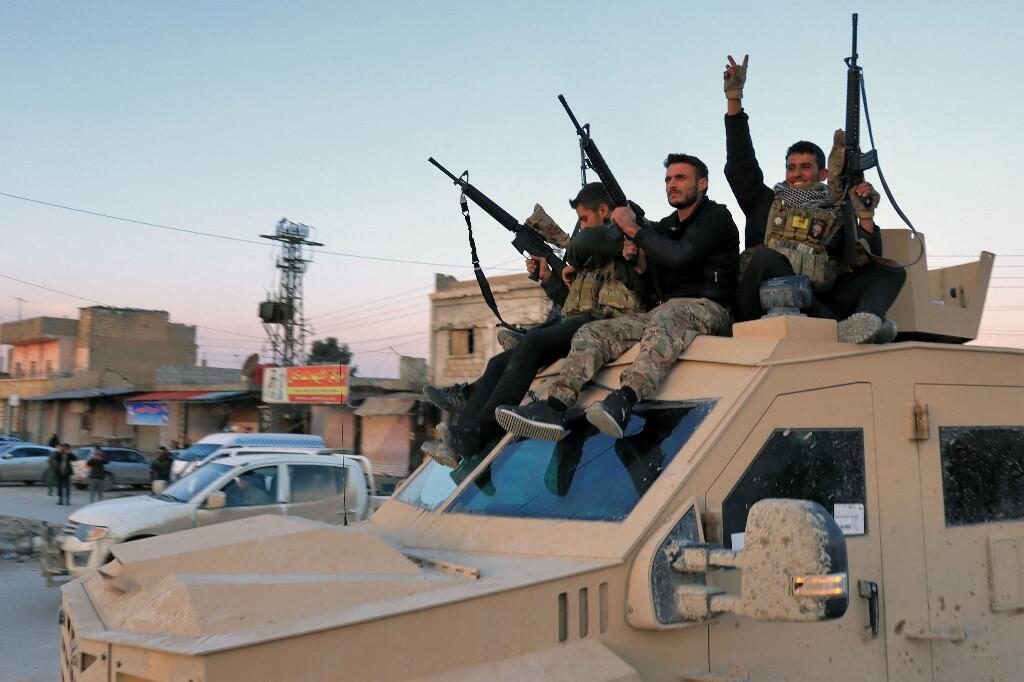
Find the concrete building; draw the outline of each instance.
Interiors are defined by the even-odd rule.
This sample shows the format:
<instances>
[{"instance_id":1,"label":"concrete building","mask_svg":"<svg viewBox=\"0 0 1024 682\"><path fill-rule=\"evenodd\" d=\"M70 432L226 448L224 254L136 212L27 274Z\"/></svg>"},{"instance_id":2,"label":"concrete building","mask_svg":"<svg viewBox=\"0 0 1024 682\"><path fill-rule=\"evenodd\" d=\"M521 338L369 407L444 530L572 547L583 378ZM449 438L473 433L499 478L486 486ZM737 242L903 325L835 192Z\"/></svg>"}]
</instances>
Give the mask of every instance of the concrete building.
<instances>
[{"instance_id":1,"label":"concrete building","mask_svg":"<svg viewBox=\"0 0 1024 682\"><path fill-rule=\"evenodd\" d=\"M496 340L497 320L484 301L476 280L459 281L452 277L439 274L435 276L435 291L429 295L431 303L431 335L430 342L431 364L430 382L439 385L475 380L482 372L488 359L502 351ZM502 316L509 323L535 325L544 321L552 305L538 283L529 280L525 273L490 278L491 288Z\"/></svg>"},{"instance_id":2,"label":"concrete building","mask_svg":"<svg viewBox=\"0 0 1024 682\"><path fill-rule=\"evenodd\" d=\"M8 347L4 364L8 371L0 375L0 432L16 432L28 439L46 442L54 432L63 440L76 444L88 442L133 443L139 434L126 423L123 401L129 395L160 386L159 370L163 367L194 368L196 355L195 327L171 322L166 311L94 306L80 309L79 319L39 317L0 324L0 343ZM233 388L246 388L235 370Z\"/></svg>"}]
</instances>

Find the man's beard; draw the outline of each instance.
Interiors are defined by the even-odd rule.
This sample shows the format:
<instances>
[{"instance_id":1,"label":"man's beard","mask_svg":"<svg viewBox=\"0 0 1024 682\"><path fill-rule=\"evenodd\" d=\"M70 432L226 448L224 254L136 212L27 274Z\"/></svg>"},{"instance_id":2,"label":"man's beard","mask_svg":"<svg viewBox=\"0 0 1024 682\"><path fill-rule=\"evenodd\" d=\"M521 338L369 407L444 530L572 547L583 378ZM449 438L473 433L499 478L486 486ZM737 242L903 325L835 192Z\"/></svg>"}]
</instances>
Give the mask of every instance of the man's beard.
<instances>
[{"instance_id":1,"label":"man's beard","mask_svg":"<svg viewBox=\"0 0 1024 682\"><path fill-rule=\"evenodd\" d=\"M670 200L669 205L676 209L683 209L688 208L696 203L699 198L699 194L695 192L694 194L686 195L681 199L674 202Z\"/></svg>"}]
</instances>

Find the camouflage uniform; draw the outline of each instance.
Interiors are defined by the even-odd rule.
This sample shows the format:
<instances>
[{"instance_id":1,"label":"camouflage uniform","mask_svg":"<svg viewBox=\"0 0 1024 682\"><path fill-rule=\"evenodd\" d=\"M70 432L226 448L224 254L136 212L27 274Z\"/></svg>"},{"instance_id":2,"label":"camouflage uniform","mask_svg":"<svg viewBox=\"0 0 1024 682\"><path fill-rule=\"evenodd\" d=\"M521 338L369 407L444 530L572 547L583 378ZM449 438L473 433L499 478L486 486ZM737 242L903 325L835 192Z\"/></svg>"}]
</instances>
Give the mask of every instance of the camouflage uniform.
<instances>
[{"instance_id":1,"label":"camouflage uniform","mask_svg":"<svg viewBox=\"0 0 1024 682\"><path fill-rule=\"evenodd\" d=\"M582 389L605 364L618 357L639 341L640 349L636 359L621 373L621 385L630 387L641 400L656 391L679 355L701 334L726 335L731 331L731 319L727 310L708 298L674 298L646 313L633 314L589 323L581 328L573 337L571 350L548 395L569 406L575 404Z\"/></svg>"}]
</instances>

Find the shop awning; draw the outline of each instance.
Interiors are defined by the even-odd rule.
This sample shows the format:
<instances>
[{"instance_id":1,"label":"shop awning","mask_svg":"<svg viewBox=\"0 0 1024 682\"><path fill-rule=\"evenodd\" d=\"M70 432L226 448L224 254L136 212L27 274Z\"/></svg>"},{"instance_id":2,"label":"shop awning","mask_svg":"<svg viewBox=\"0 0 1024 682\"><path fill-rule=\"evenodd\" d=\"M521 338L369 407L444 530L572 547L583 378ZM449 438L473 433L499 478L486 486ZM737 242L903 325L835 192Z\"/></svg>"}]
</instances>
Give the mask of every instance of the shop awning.
<instances>
[{"instance_id":1,"label":"shop awning","mask_svg":"<svg viewBox=\"0 0 1024 682\"><path fill-rule=\"evenodd\" d=\"M166 391L164 392L154 392L146 393L132 397L126 402L145 402L168 401L178 401L188 399L208 392L202 391Z\"/></svg>"},{"instance_id":2,"label":"shop awning","mask_svg":"<svg viewBox=\"0 0 1024 682\"><path fill-rule=\"evenodd\" d=\"M218 391L198 394L193 397L185 399L185 402L216 402L237 399L247 397L257 398L261 391L249 390L234 390L232 391Z\"/></svg>"},{"instance_id":3,"label":"shop awning","mask_svg":"<svg viewBox=\"0 0 1024 682\"><path fill-rule=\"evenodd\" d=\"M403 415L408 414L416 403L419 396L409 398L407 393L401 396L389 397L380 396L366 398L359 407L354 410L354 414L361 417L374 416Z\"/></svg>"},{"instance_id":4,"label":"shop awning","mask_svg":"<svg viewBox=\"0 0 1024 682\"><path fill-rule=\"evenodd\" d=\"M89 388L57 392L35 397L25 398L28 401L74 400L120 396L138 392L132 388Z\"/></svg>"}]
</instances>

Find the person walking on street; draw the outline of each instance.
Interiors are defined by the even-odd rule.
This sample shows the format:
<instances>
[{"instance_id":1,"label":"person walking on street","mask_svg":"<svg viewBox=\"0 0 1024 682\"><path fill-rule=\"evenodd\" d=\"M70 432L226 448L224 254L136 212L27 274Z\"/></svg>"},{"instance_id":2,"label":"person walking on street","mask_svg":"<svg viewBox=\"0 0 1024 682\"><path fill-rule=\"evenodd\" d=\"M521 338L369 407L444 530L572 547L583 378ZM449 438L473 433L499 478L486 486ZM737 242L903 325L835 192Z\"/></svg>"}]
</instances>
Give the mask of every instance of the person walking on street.
<instances>
[{"instance_id":1,"label":"person walking on street","mask_svg":"<svg viewBox=\"0 0 1024 682\"><path fill-rule=\"evenodd\" d=\"M60 441L57 433L53 433L47 444L49 447L56 448L60 445Z\"/></svg>"},{"instance_id":2,"label":"person walking on street","mask_svg":"<svg viewBox=\"0 0 1024 682\"><path fill-rule=\"evenodd\" d=\"M171 473L172 463L172 459L170 451L165 447L161 445L157 458L150 464L151 482L158 480L169 482Z\"/></svg>"},{"instance_id":3,"label":"person walking on street","mask_svg":"<svg viewBox=\"0 0 1024 682\"><path fill-rule=\"evenodd\" d=\"M57 487L59 499L57 505L70 505L72 466L73 457L69 445L65 443L58 446L50 461Z\"/></svg>"},{"instance_id":4,"label":"person walking on street","mask_svg":"<svg viewBox=\"0 0 1024 682\"><path fill-rule=\"evenodd\" d=\"M50 453L44 479L47 487L47 496L52 496L57 483L57 461L60 450L59 446L49 446L58 448Z\"/></svg>"},{"instance_id":5,"label":"person walking on street","mask_svg":"<svg viewBox=\"0 0 1024 682\"><path fill-rule=\"evenodd\" d=\"M98 500L102 502L104 493L106 469L105 471L106 460L102 451L97 447L87 462L90 494L90 503Z\"/></svg>"}]
</instances>

